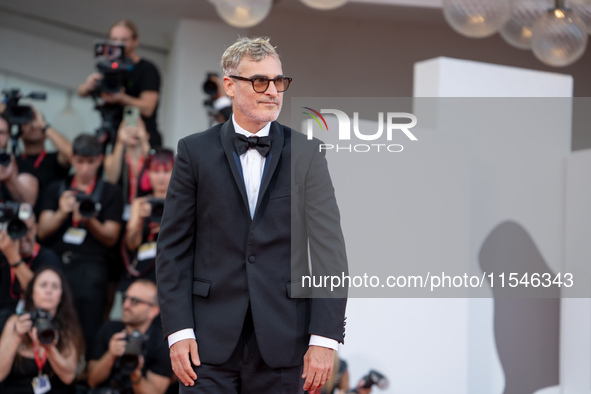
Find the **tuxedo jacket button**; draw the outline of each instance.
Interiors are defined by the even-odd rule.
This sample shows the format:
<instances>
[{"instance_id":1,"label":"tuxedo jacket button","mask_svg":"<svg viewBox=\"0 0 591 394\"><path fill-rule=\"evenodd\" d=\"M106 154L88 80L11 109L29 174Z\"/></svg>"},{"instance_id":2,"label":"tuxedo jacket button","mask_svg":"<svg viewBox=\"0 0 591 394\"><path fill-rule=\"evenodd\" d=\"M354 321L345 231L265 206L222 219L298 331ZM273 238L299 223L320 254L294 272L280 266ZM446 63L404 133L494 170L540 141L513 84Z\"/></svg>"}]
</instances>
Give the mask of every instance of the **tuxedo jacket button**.
<instances>
[{"instance_id":1,"label":"tuxedo jacket button","mask_svg":"<svg viewBox=\"0 0 591 394\"><path fill-rule=\"evenodd\" d=\"M249 255L248 260L250 263L254 263L256 260L255 256L250 256Z\"/></svg>"}]
</instances>

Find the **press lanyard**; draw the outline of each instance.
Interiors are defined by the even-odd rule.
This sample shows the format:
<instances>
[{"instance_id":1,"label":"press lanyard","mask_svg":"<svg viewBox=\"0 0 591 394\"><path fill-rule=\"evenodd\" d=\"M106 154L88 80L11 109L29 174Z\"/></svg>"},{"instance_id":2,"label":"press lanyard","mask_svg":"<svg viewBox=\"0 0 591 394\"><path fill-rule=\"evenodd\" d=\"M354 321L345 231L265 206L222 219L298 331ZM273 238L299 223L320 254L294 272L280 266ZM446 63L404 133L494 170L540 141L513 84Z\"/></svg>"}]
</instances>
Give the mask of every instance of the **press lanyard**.
<instances>
[{"instance_id":1,"label":"press lanyard","mask_svg":"<svg viewBox=\"0 0 591 394\"><path fill-rule=\"evenodd\" d=\"M34 169L38 169L43 161L47 154L47 152L43 149L37 158L34 163ZM23 154L21 159L25 159L27 155Z\"/></svg>"},{"instance_id":2,"label":"press lanyard","mask_svg":"<svg viewBox=\"0 0 591 394\"><path fill-rule=\"evenodd\" d=\"M125 158L127 165L128 169L129 183L129 202L131 203L136 196L138 187L138 177L143 167L145 159L144 155L141 156L138 162L137 169L137 174L133 171L133 167L130 156L127 154L125 154Z\"/></svg>"},{"instance_id":3,"label":"press lanyard","mask_svg":"<svg viewBox=\"0 0 591 394\"><path fill-rule=\"evenodd\" d=\"M40 356L36 346L33 342L33 347L35 359L38 369L40 376L42 373L42 371L47 359L47 352L43 353L43 357Z\"/></svg>"}]
</instances>

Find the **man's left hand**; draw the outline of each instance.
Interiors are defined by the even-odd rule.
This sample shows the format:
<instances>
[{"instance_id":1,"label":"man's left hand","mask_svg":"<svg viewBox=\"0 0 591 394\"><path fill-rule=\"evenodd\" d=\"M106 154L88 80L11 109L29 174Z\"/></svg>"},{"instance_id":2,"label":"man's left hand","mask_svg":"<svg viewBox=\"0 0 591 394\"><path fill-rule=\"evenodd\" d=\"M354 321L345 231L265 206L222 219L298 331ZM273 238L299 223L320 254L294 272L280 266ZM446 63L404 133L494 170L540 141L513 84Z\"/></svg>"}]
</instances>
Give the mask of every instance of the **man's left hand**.
<instances>
[{"instance_id":1,"label":"man's left hand","mask_svg":"<svg viewBox=\"0 0 591 394\"><path fill-rule=\"evenodd\" d=\"M331 376L334 362L334 349L311 345L309 348L304 357L303 377L305 381L303 388L305 390L312 391L322 386Z\"/></svg>"}]
</instances>

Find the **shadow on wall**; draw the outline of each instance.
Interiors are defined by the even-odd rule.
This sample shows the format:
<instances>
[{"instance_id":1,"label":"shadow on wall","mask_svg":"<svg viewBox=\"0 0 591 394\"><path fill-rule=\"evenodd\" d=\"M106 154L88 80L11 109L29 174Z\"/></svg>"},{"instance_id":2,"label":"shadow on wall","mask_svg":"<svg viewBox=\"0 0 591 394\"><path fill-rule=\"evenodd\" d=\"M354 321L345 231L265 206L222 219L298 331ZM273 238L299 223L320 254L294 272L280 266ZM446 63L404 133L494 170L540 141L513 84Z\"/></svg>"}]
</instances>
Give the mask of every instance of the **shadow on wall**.
<instances>
[{"instance_id":1,"label":"shadow on wall","mask_svg":"<svg viewBox=\"0 0 591 394\"><path fill-rule=\"evenodd\" d=\"M524 283L515 288L509 288L508 281L510 273L516 273L520 281L526 272L531 279L531 273L550 274L553 279L554 274L541 255L533 240L524 228L516 222L507 221L498 225L488 236L482 246L479 257L480 268L487 273L496 272L493 285L494 303L494 328L497 352L504 372L505 380L504 394L520 394L533 393L540 389L559 384L559 335L560 313L560 289L553 285L546 288L540 287L534 291L529 284L526 289ZM499 275L505 273L504 288L501 289Z\"/></svg>"}]
</instances>

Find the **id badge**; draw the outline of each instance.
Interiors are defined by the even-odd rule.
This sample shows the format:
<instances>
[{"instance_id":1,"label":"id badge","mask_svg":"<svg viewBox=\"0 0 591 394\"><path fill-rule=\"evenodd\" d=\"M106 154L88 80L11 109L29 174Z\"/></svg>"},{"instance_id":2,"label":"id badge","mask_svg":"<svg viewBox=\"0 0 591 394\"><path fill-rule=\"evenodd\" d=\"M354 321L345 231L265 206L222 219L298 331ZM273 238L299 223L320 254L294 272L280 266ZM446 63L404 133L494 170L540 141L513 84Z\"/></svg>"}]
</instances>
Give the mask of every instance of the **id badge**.
<instances>
[{"instance_id":1,"label":"id badge","mask_svg":"<svg viewBox=\"0 0 591 394\"><path fill-rule=\"evenodd\" d=\"M51 384L47 375L43 374L33 378L32 383L31 382L34 392L34 394L43 394L49 392L51 389Z\"/></svg>"},{"instance_id":2,"label":"id badge","mask_svg":"<svg viewBox=\"0 0 591 394\"><path fill-rule=\"evenodd\" d=\"M155 258L157 253L156 252L156 242L150 242L148 243L142 244L138 249L138 253L137 257L138 261L141 261Z\"/></svg>"},{"instance_id":3,"label":"id badge","mask_svg":"<svg viewBox=\"0 0 591 394\"><path fill-rule=\"evenodd\" d=\"M86 229L81 228L77 228L71 227L64 233L63 238L63 242L66 243L75 245L79 245L83 243L86 237L87 233Z\"/></svg>"},{"instance_id":4,"label":"id badge","mask_svg":"<svg viewBox=\"0 0 591 394\"><path fill-rule=\"evenodd\" d=\"M125 204L123 210L122 216L122 220L126 222L129 221L131 214L131 205L129 204Z\"/></svg>"}]
</instances>

